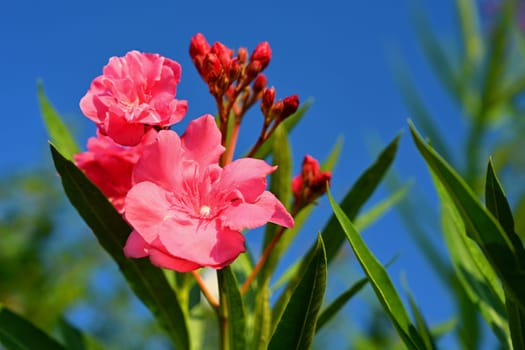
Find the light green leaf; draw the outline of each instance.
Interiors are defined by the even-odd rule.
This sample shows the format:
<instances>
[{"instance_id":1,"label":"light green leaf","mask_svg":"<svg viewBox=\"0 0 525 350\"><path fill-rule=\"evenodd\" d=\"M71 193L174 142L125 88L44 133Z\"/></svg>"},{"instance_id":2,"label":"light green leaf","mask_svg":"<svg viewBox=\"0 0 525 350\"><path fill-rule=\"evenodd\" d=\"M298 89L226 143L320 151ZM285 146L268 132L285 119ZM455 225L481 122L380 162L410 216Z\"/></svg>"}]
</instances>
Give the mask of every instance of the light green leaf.
<instances>
[{"instance_id":1,"label":"light green leaf","mask_svg":"<svg viewBox=\"0 0 525 350\"><path fill-rule=\"evenodd\" d=\"M229 341L229 349L238 350L246 350L246 328L244 307L237 280L230 266L226 267L217 271L218 282L220 294L220 317L225 320Z\"/></svg>"},{"instance_id":2,"label":"light green leaf","mask_svg":"<svg viewBox=\"0 0 525 350\"><path fill-rule=\"evenodd\" d=\"M416 329L411 323L407 312L393 284L384 268L370 251L366 245L350 220L339 205L336 202L328 189L328 197L333 210L352 248L356 257L368 278L378 299L389 317L402 340L409 349L425 349L421 339Z\"/></svg>"},{"instance_id":3,"label":"light green leaf","mask_svg":"<svg viewBox=\"0 0 525 350\"><path fill-rule=\"evenodd\" d=\"M70 201L84 220L93 231L100 243L116 262L134 292L150 310L167 331L169 335L178 349L186 349L190 348L187 325L187 321L177 295L170 286L161 269L155 267L146 259L129 259L124 256L123 248L130 233L131 229L121 216L109 202L103 194L74 164L59 153L52 144L51 151L56 169L60 175L64 189Z\"/></svg>"},{"instance_id":4,"label":"light green leaf","mask_svg":"<svg viewBox=\"0 0 525 350\"><path fill-rule=\"evenodd\" d=\"M10 350L32 350L36 349L43 350L66 350L63 346L23 317L13 312L6 307L0 304L0 343Z\"/></svg>"},{"instance_id":5,"label":"light green leaf","mask_svg":"<svg viewBox=\"0 0 525 350\"><path fill-rule=\"evenodd\" d=\"M514 299L520 303L520 307L525 311L525 271L522 267L525 257L516 249L492 214L483 207L472 191L459 176L430 146L425 143L412 124L410 124L411 133L418 149L426 161L429 167L442 184L460 214L465 226L468 236L477 243L504 285L504 289L510 293Z\"/></svg>"},{"instance_id":6,"label":"light green leaf","mask_svg":"<svg viewBox=\"0 0 525 350\"><path fill-rule=\"evenodd\" d=\"M268 349L272 350L289 349L309 349L316 329L316 323L323 299L326 286L326 282L327 264L324 246L321 236L319 236L313 256L305 272L291 297L271 339Z\"/></svg>"},{"instance_id":7,"label":"light green leaf","mask_svg":"<svg viewBox=\"0 0 525 350\"><path fill-rule=\"evenodd\" d=\"M339 160L342 149L344 142L344 138L342 137L338 137L334 146L333 146L329 155L323 162L320 167L322 171L332 171Z\"/></svg>"},{"instance_id":8,"label":"light green leaf","mask_svg":"<svg viewBox=\"0 0 525 350\"><path fill-rule=\"evenodd\" d=\"M253 332L251 349L262 350L266 350L270 339L272 328L272 314L270 306L270 295L269 280L267 279L264 284L258 286L257 298L255 300L255 311Z\"/></svg>"},{"instance_id":9,"label":"light green leaf","mask_svg":"<svg viewBox=\"0 0 525 350\"><path fill-rule=\"evenodd\" d=\"M37 85L37 92L41 113L51 141L67 159L71 160L73 155L81 151L80 150L69 130L47 98L45 94L43 85L40 81Z\"/></svg>"}]
</instances>

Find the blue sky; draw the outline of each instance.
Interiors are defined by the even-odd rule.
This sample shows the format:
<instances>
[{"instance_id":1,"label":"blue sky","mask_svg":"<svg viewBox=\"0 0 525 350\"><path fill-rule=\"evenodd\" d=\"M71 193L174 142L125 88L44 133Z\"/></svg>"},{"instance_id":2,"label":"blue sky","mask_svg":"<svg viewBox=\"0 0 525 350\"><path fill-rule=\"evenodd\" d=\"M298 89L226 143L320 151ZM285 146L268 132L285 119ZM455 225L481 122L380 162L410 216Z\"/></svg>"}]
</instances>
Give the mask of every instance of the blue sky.
<instances>
[{"instance_id":1,"label":"blue sky","mask_svg":"<svg viewBox=\"0 0 525 350\"><path fill-rule=\"evenodd\" d=\"M373 158L369 145L371 139L379 139L386 144L401 131L405 130L395 167L405 180L413 179L424 192L435 198L426 169L409 137L406 120L410 117L400 98L392 76L391 57L400 52L407 61L428 105L440 118L437 123L452 140L460 136L463 125L456 111L444 94L425 61L417 42L410 16L410 1L262 1L258 2L166 1L139 2L133 1L26 1L4 2L0 16L0 75L4 84L0 94L4 135L0 140L0 174L7 174L16 169L27 169L37 162L50 162L47 146L47 138L36 101L36 80L42 78L48 97L78 133L81 145L94 130L81 113L77 103L87 90L92 79L98 75L111 56L121 56L133 49L165 55L181 63L183 71L178 97L189 101L188 119L215 112L213 102L187 54L189 42L194 33L201 32L212 42L217 40L233 48L244 46L251 50L259 41L269 41L273 51L272 61L266 72L270 85L275 85L278 98L297 93L303 102L311 96L315 101L307 116L291 137L296 171L305 153L321 159L325 157L339 135L345 137L344 154L333 176L333 193L340 198ZM384 262L399 253L399 258L389 271L397 283L404 272L414 294L431 324L447 321L451 317L450 303L396 215L393 211L363 234L376 255ZM437 34L452 43L457 36L453 1L429 1L419 1L430 17ZM327 201L321 201L318 214L293 250L299 252L310 244L329 213ZM241 134L240 149L246 148L257 135L260 115L253 112ZM376 202L388 194L383 188L371 201Z\"/></svg>"}]
</instances>

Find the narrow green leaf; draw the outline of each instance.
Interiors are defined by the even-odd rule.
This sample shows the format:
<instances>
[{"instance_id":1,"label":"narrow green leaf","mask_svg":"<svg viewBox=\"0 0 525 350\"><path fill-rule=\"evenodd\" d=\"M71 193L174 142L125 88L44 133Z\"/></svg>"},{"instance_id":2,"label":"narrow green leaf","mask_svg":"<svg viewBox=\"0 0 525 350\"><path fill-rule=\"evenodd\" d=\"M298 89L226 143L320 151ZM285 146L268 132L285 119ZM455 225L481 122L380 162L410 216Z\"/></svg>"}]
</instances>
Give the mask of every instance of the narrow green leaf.
<instances>
[{"instance_id":1,"label":"narrow green leaf","mask_svg":"<svg viewBox=\"0 0 525 350\"><path fill-rule=\"evenodd\" d=\"M412 313L416 321L416 326L418 331L422 338L424 345L424 349L430 349L435 350L436 348L435 342L431 331L428 326L421 312L408 287L408 283L406 281L403 281L405 292L407 296Z\"/></svg>"},{"instance_id":2,"label":"narrow green leaf","mask_svg":"<svg viewBox=\"0 0 525 350\"><path fill-rule=\"evenodd\" d=\"M489 160L487 170L485 194L486 194L486 206L499 222L513 245L515 250L520 254L525 255L522 243L514 230L514 219L508 202L500 182L495 173L492 162ZM521 350L525 349L525 310L520 308L518 303L513 300L512 294L508 295L505 290L506 301L505 301L508 317L508 324L511 338L514 350Z\"/></svg>"},{"instance_id":3,"label":"narrow green leaf","mask_svg":"<svg viewBox=\"0 0 525 350\"><path fill-rule=\"evenodd\" d=\"M272 327L272 315L270 305L270 295L269 280L266 280L263 284L258 286L257 298L255 300L255 311L253 332L251 349L262 350L266 350L270 339Z\"/></svg>"},{"instance_id":4,"label":"narrow green leaf","mask_svg":"<svg viewBox=\"0 0 525 350\"><path fill-rule=\"evenodd\" d=\"M477 10L478 4L473 0L456 0L457 11L459 15L461 32L463 45L461 45L465 51L464 55L466 63L474 66L478 64L483 54L483 40L478 19L479 17Z\"/></svg>"},{"instance_id":5,"label":"narrow green leaf","mask_svg":"<svg viewBox=\"0 0 525 350\"><path fill-rule=\"evenodd\" d=\"M362 174L347 193L340 205L351 220L356 216L360 209L372 194L389 168L395 156L400 137L398 135L379 155L375 162ZM273 309L273 318L274 322L280 319L282 313L293 291L297 285L307 266L307 263L311 257L315 248L315 245L310 248L304 259L297 263L300 267L290 267L298 271L294 274L286 274L293 277L289 280L288 284L279 297ZM345 236L335 215L332 215L322 232L324 242L327 256L327 262L330 263L336 255L345 240ZM296 218L295 227L291 230L298 230L306 219L313 207L309 206L301 211ZM290 230L284 234L288 235Z\"/></svg>"},{"instance_id":6,"label":"narrow green leaf","mask_svg":"<svg viewBox=\"0 0 525 350\"><path fill-rule=\"evenodd\" d=\"M52 154L56 169L60 175L64 189L70 201L84 220L93 231L100 243L116 262L134 292L149 308L166 330L178 349L189 349L189 342L187 321L177 295L170 286L161 269L155 267L146 259L129 259L124 256L123 248L131 229L102 193L74 164L59 153L54 146L50 145Z\"/></svg>"},{"instance_id":7,"label":"narrow green leaf","mask_svg":"<svg viewBox=\"0 0 525 350\"><path fill-rule=\"evenodd\" d=\"M317 332L334 316L339 312L344 305L365 286L368 282L368 278L362 278L352 285L349 289L344 292L322 311L317 321L316 332Z\"/></svg>"},{"instance_id":8,"label":"narrow green leaf","mask_svg":"<svg viewBox=\"0 0 525 350\"><path fill-rule=\"evenodd\" d=\"M45 95L43 84L38 81L37 88L37 92L41 113L51 141L64 155L67 159L71 160L74 154L80 152L80 149L77 145L69 130Z\"/></svg>"},{"instance_id":9,"label":"narrow green leaf","mask_svg":"<svg viewBox=\"0 0 525 350\"><path fill-rule=\"evenodd\" d=\"M65 319L61 318L58 323L59 330L65 345L68 350L86 350L86 344L83 333L71 324Z\"/></svg>"},{"instance_id":10,"label":"narrow green leaf","mask_svg":"<svg viewBox=\"0 0 525 350\"><path fill-rule=\"evenodd\" d=\"M455 271L462 290L485 320L503 345L509 343L508 325L504 309L503 291L493 269L474 241L467 236L465 226L459 212L441 182L432 173L436 189L440 198L442 212L441 214L443 233Z\"/></svg>"},{"instance_id":11,"label":"narrow green leaf","mask_svg":"<svg viewBox=\"0 0 525 350\"><path fill-rule=\"evenodd\" d=\"M292 157L290 145L288 141L287 132L285 128L281 125L276 130L274 134L273 145L273 164L278 166L277 170L271 175L270 191L288 208L289 208L292 196L291 186L292 172ZM264 249L272 239L279 228L275 225L267 225L262 249L264 252ZM270 266L277 261L267 261L266 266ZM272 258L276 258L278 254L272 254Z\"/></svg>"},{"instance_id":12,"label":"narrow green leaf","mask_svg":"<svg viewBox=\"0 0 525 350\"><path fill-rule=\"evenodd\" d=\"M363 205L373 193L389 168L395 156L400 138L399 134L380 154L374 163L361 175L348 192L341 203L341 207L348 217L353 220ZM329 221L322 231L323 238L325 243L327 258L329 264L333 259L345 240L345 236L336 217L333 214Z\"/></svg>"},{"instance_id":13,"label":"narrow green leaf","mask_svg":"<svg viewBox=\"0 0 525 350\"><path fill-rule=\"evenodd\" d=\"M326 282L327 264L324 246L321 236L319 236L313 258L291 297L285 310L270 341L268 349L309 349L315 332L318 316L322 303L326 286Z\"/></svg>"},{"instance_id":14,"label":"narrow green leaf","mask_svg":"<svg viewBox=\"0 0 525 350\"><path fill-rule=\"evenodd\" d=\"M227 321L227 329L229 340L229 348L235 350L246 350L246 328L244 307L237 280L230 266L226 267L217 271L218 282L220 294L221 310L222 315Z\"/></svg>"},{"instance_id":15,"label":"narrow green leaf","mask_svg":"<svg viewBox=\"0 0 525 350\"><path fill-rule=\"evenodd\" d=\"M0 304L0 343L10 350L32 350L36 349L43 350L66 350L63 346L23 317L13 312L6 307Z\"/></svg>"},{"instance_id":16,"label":"narrow green leaf","mask_svg":"<svg viewBox=\"0 0 525 350\"><path fill-rule=\"evenodd\" d=\"M418 149L425 159L427 164L443 185L460 214L465 225L468 236L474 240L479 246L501 280L506 291L510 292L514 299L519 303L521 308L525 311L525 270L523 269L525 258L521 252L516 249L492 214L483 207L471 190L459 176L429 145L425 143L412 124L410 124L411 133Z\"/></svg>"},{"instance_id":17,"label":"narrow green leaf","mask_svg":"<svg viewBox=\"0 0 525 350\"><path fill-rule=\"evenodd\" d=\"M352 223L341 207L336 203L329 190L327 194L334 213L337 218L356 257L368 278L378 299L392 322L402 340L409 349L424 349L421 338L416 329L411 323L407 312L396 290L385 269L377 260L367 247Z\"/></svg>"},{"instance_id":18,"label":"narrow green leaf","mask_svg":"<svg viewBox=\"0 0 525 350\"><path fill-rule=\"evenodd\" d=\"M305 115L313 103L313 99L309 99L303 103L295 113L286 119L283 123L284 127L288 134L294 129L297 124ZM268 157L272 151L274 143L274 134L265 141L261 147L257 150L253 156L255 158L264 159Z\"/></svg>"}]
</instances>

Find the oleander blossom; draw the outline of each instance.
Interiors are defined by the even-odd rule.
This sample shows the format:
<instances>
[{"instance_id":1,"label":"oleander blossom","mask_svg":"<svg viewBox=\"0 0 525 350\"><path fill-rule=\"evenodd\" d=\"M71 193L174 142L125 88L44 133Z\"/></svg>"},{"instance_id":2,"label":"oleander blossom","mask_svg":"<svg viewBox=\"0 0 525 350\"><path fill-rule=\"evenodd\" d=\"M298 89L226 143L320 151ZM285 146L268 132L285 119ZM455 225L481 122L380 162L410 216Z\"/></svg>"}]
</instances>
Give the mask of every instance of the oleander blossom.
<instances>
[{"instance_id":1,"label":"oleander blossom","mask_svg":"<svg viewBox=\"0 0 525 350\"><path fill-rule=\"evenodd\" d=\"M181 74L181 66L175 61L156 54L131 51L123 57L112 57L103 69L103 74L94 79L87 94L80 100L80 108L85 115L96 123L102 134L109 136L117 143L128 146L133 146L139 143L143 135L153 127L163 128L168 127L180 121L187 112L187 101L175 99L177 87Z\"/></svg>"},{"instance_id":2,"label":"oleander blossom","mask_svg":"<svg viewBox=\"0 0 525 350\"><path fill-rule=\"evenodd\" d=\"M126 256L134 258L149 257L152 263L160 267L185 272L206 266L218 269L225 267L235 260L239 254L245 251L243 235L240 230L258 227L270 222L287 227L293 227L294 220L279 200L266 189L266 176L277 168L261 160L249 158L238 159L222 168L217 164L225 148L220 144L221 135L212 116L206 115L191 122L182 138L170 130L159 131L157 140L146 147L133 172L133 186L126 197L125 206L125 218L134 228L124 248Z\"/></svg>"},{"instance_id":3,"label":"oleander blossom","mask_svg":"<svg viewBox=\"0 0 525 350\"><path fill-rule=\"evenodd\" d=\"M152 129L146 134L138 145L131 147L125 147L114 142L110 137L102 135L98 132L96 137L89 138L87 145L87 151L79 153L74 155L74 160L77 166L84 171L86 175L104 194L120 213L123 212L125 196L130 189L132 184L132 172L134 167L143 151L144 145L156 139L156 131Z\"/></svg>"}]
</instances>

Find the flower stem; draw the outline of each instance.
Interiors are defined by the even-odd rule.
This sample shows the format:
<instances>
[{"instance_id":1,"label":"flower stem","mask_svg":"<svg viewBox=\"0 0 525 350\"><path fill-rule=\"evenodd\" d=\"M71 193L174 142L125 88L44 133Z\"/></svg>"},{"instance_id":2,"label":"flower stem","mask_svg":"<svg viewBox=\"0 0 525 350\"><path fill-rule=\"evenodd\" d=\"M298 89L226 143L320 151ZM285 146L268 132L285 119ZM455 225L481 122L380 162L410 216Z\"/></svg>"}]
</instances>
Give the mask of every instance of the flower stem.
<instances>
[{"instance_id":1,"label":"flower stem","mask_svg":"<svg viewBox=\"0 0 525 350\"><path fill-rule=\"evenodd\" d=\"M240 128L240 122L235 121L235 124L233 128L232 133L229 144L228 144L226 148L226 152L223 155L222 164L223 166L228 164L232 161L237 141Z\"/></svg>"},{"instance_id":2,"label":"flower stem","mask_svg":"<svg viewBox=\"0 0 525 350\"><path fill-rule=\"evenodd\" d=\"M205 297L208 301L211 306L216 310L218 309L219 305L219 304L216 298L211 293L206 284L200 275L195 269L192 273L196 281Z\"/></svg>"},{"instance_id":3,"label":"flower stem","mask_svg":"<svg viewBox=\"0 0 525 350\"><path fill-rule=\"evenodd\" d=\"M241 294L244 295L248 290L248 289L260 270L264 265L280 238L285 231L285 227L281 227L276 233L270 242L266 247L262 255L249 276L244 283L241 289Z\"/></svg>"}]
</instances>

